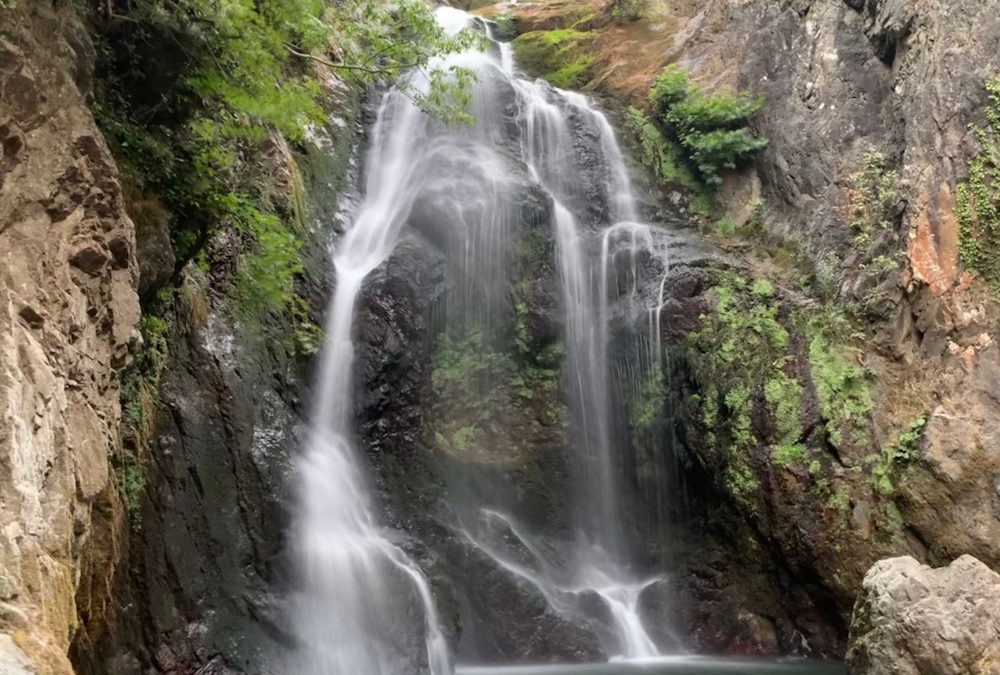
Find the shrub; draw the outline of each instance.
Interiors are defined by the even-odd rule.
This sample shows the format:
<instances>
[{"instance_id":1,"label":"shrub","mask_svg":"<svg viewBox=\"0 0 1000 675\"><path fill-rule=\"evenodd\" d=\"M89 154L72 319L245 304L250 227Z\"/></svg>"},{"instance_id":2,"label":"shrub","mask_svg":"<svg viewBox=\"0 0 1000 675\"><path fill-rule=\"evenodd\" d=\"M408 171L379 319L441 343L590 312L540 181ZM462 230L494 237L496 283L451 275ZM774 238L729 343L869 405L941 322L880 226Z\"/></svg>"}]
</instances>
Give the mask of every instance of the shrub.
<instances>
[{"instance_id":1,"label":"shrub","mask_svg":"<svg viewBox=\"0 0 1000 675\"><path fill-rule=\"evenodd\" d=\"M697 171L703 182L711 186L721 183L720 172L724 169L736 169L751 159L755 153L767 145L767 140L757 137L748 126L750 119L763 106L763 99L743 93L736 94L722 93L707 95L691 82L686 72L675 66L670 66L663 71L650 91L650 106L655 124L683 148L686 159Z\"/></svg>"}]
</instances>

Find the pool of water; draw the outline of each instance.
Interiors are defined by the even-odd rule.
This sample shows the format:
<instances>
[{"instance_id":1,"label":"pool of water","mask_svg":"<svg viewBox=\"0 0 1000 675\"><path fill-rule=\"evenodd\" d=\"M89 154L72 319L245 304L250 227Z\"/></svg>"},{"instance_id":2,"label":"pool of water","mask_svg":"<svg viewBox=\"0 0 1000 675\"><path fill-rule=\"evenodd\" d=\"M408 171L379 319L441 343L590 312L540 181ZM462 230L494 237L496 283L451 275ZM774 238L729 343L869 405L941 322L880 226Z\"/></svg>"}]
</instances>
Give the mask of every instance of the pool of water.
<instances>
[{"instance_id":1,"label":"pool of water","mask_svg":"<svg viewBox=\"0 0 1000 675\"><path fill-rule=\"evenodd\" d=\"M677 656L645 661L595 664L490 666L458 666L455 675L844 675L847 671L842 663L794 658L768 659L704 657L698 656Z\"/></svg>"}]
</instances>

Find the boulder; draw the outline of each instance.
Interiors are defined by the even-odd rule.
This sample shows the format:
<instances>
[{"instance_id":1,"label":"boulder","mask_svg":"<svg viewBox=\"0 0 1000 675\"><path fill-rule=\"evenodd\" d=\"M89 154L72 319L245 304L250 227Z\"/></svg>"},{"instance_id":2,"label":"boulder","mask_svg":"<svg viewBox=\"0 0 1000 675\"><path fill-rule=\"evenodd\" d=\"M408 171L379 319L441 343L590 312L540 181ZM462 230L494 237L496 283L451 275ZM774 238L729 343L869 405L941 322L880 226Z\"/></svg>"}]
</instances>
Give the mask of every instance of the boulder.
<instances>
[{"instance_id":1,"label":"boulder","mask_svg":"<svg viewBox=\"0 0 1000 675\"><path fill-rule=\"evenodd\" d=\"M1000 575L972 556L963 555L946 567L933 569L908 556L886 559L875 564L866 574L852 618L847 659L849 673L860 675L918 675L924 673L943 675L983 675L1000 673Z\"/></svg>"}]
</instances>

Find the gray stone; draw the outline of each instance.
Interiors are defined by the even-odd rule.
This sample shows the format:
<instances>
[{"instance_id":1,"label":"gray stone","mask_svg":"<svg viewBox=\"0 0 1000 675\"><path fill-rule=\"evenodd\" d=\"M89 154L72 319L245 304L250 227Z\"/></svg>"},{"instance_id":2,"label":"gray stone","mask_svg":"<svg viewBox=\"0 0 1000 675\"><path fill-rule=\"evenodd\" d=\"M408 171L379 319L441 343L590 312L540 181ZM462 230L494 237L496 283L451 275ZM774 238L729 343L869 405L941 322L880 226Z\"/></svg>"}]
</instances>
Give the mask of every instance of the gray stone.
<instances>
[{"instance_id":1,"label":"gray stone","mask_svg":"<svg viewBox=\"0 0 1000 675\"><path fill-rule=\"evenodd\" d=\"M918 675L924 673L943 675L991 675L1000 673L1000 576L974 557L963 555L946 567L933 569L908 556L888 559L876 563L866 574L853 616L847 658L849 673L856 675Z\"/></svg>"}]
</instances>

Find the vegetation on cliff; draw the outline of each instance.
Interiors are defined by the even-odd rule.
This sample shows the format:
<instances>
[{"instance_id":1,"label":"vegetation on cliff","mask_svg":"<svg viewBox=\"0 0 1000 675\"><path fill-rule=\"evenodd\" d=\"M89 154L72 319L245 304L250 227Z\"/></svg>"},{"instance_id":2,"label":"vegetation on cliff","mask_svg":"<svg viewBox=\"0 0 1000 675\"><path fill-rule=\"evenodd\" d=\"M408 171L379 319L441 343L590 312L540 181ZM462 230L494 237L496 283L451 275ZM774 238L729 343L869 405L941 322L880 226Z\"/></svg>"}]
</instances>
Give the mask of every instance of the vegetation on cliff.
<instances>
[{"instance_id":1,"label":"vegetation on cliff","mask_svg":"<svg viewBox=\"0 0 1000 675\"><path fill-rule=\"evenodd\" d=\"M173 250L162 257L175 265L145 289L144 349L123 376L122 402L126 427L126 446L118 465L120 491L130 516L136 517L144 478L143 463L150 446L160 373L167 359L167 319L184 322L189 304L178 289L191 274L211 281L214 296L243 333L290 355L308 353L320 345L319 331L297 286L305 271L306 217L302 181L293 154L330 113L331 102L356 100L361 86L381 79L394 80L405 70L422 67L435 55L462 49L475 38L468 32L448 36L435 22L430 6L418 0L405 0L390 7L364 0L332 3L321 0L239 0L223 3L206 0L144 0L127 4L101 2L85 8L95 33L98 56L94 114L116 155L137 230L164 228L161 240ZM430 90L407 89L412 100L431 114L459 118L471 76L463 70L432 73ZM337 183L346 172L346 157L339 158L343 166L323 183ZM204 306L205 283L194 289ZM157 291L173 275L176 281Z\"/></svg>"},{"instance_id":2,"label":"vegetation on cliff","mask_svg":"<svg viewBox=\"0 0 1000 675\"><path fill-rule=\"evenodd\" d=\"M968 169L968 181L959 184L957 194L957 213L959 225L961 261L969 271L982 279L995 290L1000 290L1000 76L987 82L988 101L985 112L987 122L985 126L972 125L971 129L980 146L979 152L971 159Z\"/></svg>"},{"instance_id":3,"label":"vegetation on cliff","mask_svg":"<svg viewBox=\"0 0 1000 675\"><path fill-rule=\"evenodd\" d=\"M743 92L736 94L721 92L707 95L691 81L686 71L676 66L668 66L658 77L648 96L653 123L681 148L685 160L693 166L701 180L710 187L721 184L721 171L727 169L734 170L745 164L761 149L767 145L767 140L756 136L749 127L750 118L763 107L763 99Z\"/></svg>"},{"instance_id":4,"label":"vegetation on cliff","mask_svg":"<svg viewBox=\"0 0 1000 675\"><path fill-rule=\"evenodd\" d=\"M572 28L565 28L552 30L527 32L517 37L513 42L514 51L520 66L530 72L535 73L558 87L570 89L582 87L591 78L589 69L594 59L588 52L591 37L590 33Z\"/></svg>"},{"instance_id":5,"label":"vegetation on cliff","mask_svg":"<svg viewBox=\"0 0 1000 675\"><path fill-rule=\"evenodd\" d=\"M448 36L435 23L427 5L414 0L387 7L369 2L326 3L316 0L217 3L200 0L148 0L130 7L123 15L94 13L102 35L102 65L95 113L143 193L151 192L164 202L172 217L171 239L181 264L201 253L208 236L220 226L231 225L247 246L233 281L247 318L266 310L302 314L293 294L294 278L302 271L296 249L302 244L295 226L297 205L290 194L275 194L272 177L262 175L259 158L273 148L277 134L293 143L302 140L308 128L325 117L320 100L325 75L314 66L319 63L343 79L365 82L381 77L395 78L405 69L423 65L435 54L462 48L471 39L466 35ZM438 87L429 93L411 92L417 103L436 114L452 114L447 93L460 92L468 77L454 71L451 78L437 76Z\"/></svg>"}]
</instances>

